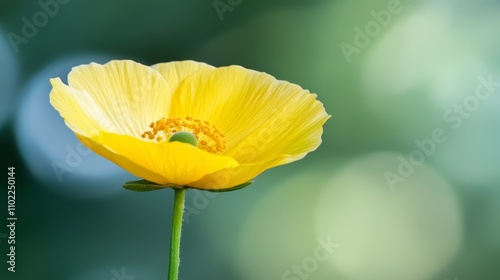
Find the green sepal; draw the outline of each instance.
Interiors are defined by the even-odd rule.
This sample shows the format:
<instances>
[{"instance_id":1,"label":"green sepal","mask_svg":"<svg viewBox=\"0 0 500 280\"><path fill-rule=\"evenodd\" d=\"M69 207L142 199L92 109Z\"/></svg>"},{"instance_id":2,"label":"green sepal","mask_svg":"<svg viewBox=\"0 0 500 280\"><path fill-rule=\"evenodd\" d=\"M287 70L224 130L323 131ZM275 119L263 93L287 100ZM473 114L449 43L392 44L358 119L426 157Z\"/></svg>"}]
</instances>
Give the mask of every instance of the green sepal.
<instances>
[{"instance_id":1,"label":"green sepal","mask_svg":"<svg viewBox=\"0 0 500 280\"><path fill-rule=\"evenodd\" d=\"M185 187L172 184L170 185L161 185L145 180L139 180L137 181L131 181L124 184L123 187L124 188L131 191L142 192L146 192L164 189L167 188L177 189L184 188L190 188L207 191L214 192L228 192L237 190L242 189L248 186L255 181L249 181L245 183L229 188L223 189L203 189L195 188L188 186Z\"/></svg>"},{"instance_id":2,"label":"green sepal","mask_svg":"<svg viewBox=\"0 0 500 280\"><path fill-rule=\"evenodd\" d=\"M145 180L141 180L137 181L131 181L124 184L123 187L128 190L139 192L145 192L163 189L168 188L179 188L179 186L175 185L161 185Z\"/></svg>"},{"instance_id":3,"label":"green sepal","mask_svg":"<svg viewBox=\"0 0 500 280\"><path fill-rule=\"evenodd\" d=\"M208 189L205 191L216 192L228 192L242 189L248 186L254 182L253 180L230 188L222 189L211 189L213 190Z\"/></svg>"}]
</instances>

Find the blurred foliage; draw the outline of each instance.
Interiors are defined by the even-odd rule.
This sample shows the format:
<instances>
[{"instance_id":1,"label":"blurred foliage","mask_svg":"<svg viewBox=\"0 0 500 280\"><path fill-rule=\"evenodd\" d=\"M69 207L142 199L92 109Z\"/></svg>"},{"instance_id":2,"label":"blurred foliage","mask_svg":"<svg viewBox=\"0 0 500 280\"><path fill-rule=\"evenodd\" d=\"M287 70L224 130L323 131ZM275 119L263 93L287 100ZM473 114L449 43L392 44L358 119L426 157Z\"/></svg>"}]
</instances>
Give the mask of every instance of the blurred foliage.
<instances>
[{"instance_id":1,"label":"blurred foliage","mask_svg":"<svg viewBox=\"0 0 500 280\"><path fill-rule=\"evenodd\" d=\"M240 64L298 84L317 94L332 117L325 126L322 146L299 162L273 169L258 177L254 184L240 191L215 195L189 190L182 248L181 279L300 279L297 273L284 278L284 273L313 256L319 238L329 235L340 247L308 275L309 279L410 279L429 280L452 279L499 279L497 264L500 258L499 187L500 151L496 145L500 140L498 87L465 116L453 110L463 123L458 129L453 129L443 115L468 101L481 83L478 77L492 77L493 81L500 81L500 37L498 33L500 6L497 1L320 1L228 1L222 3L239 3L220 17L212 1L133 1L129 0L83 1L71 0L57 11L27 44L20 44L18 54L10 47L8 33L22 34L23 16L30 20L42 9L36 1L4 1L0 3L0 75L0 80L1 108L10 118L1 121L2 167L17 166L17 273L0 270L0 279L110 279L123 268L137 279L165 279L172 197L171 190L140 194L122 190L120 184L102 187L119 189L110 195L92 198L67 195L65 183L53 183L40 180L30 171L17 133L22 105L29 93L27 89L41 71L63 59L79 55L133 59L146 64L175 60L192 59L216 65ZM414 142L430 139L435 128L442 128L448 139L427 153ZM376 23L366 46L356 45L357 27L366 34L367 25ZM391 189L386 179L388 171L404 179ZM359 50L346 59L341 43L348 43ZM0 261L5 264L6 241L0 238ZM416 150L424 155L423 162L411 163L411 156ZM403 165L414 171L406 178L398 169ZM401 10L390 14L390 5L398 4ZM42 149L34 143L32 149Z\"/></svg>"}]
</instances>

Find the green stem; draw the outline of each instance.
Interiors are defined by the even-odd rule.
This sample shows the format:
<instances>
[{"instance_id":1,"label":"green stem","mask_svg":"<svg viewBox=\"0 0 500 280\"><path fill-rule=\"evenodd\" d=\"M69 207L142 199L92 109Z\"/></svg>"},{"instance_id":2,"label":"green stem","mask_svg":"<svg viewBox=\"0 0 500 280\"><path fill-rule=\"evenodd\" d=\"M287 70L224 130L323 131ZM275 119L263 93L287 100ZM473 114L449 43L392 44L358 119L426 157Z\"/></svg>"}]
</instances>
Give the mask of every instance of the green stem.
<instances>
[{"instance_id":1,"label":"green stem","mask_svg":"<svg viewBox=\"0 0 500 280\"><path fill-rule=\"evenodd\" d=\"M172 225L170 245L169 273L168 280L178 280L179 269L180 255L180 246L182 223L184 207L185 195L186 188L181 189L174 189L174 206L172 218Z\"/></svg>"}]
</instances>

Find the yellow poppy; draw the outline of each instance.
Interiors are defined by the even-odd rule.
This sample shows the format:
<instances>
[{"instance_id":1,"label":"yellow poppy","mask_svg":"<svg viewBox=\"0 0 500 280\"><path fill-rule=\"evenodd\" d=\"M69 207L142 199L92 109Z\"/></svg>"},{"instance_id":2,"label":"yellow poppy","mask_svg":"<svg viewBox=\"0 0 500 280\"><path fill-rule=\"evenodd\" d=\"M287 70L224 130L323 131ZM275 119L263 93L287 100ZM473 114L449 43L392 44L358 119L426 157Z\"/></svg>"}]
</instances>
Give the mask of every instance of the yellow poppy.
<instances>
[{"instance_id":1,"label":"yellow poppy","mask_svg":"<svg viewBox=\"0 0 500 280\"><path fill-rule=\"evenodd\" d=\"M316 95L294 84L276 79L268 74L246 69L240 66L216 67L193 61L162 63L150 67L131 61L112 61L103 65L93 63L73 68L68 77L68 87L59 78L51 79L52 89L49 101L64 119L67 125L85 145L98 154L110 160L136 176L164 187L173 186L182 186L208 190L225 190L248 182L267 169L301 159L320 145L323 125L330 116L326 113L322 103L316 100ZM169 139L179 131L187 131L196 137L196 146Z\"/></svg>"}]
</instances>

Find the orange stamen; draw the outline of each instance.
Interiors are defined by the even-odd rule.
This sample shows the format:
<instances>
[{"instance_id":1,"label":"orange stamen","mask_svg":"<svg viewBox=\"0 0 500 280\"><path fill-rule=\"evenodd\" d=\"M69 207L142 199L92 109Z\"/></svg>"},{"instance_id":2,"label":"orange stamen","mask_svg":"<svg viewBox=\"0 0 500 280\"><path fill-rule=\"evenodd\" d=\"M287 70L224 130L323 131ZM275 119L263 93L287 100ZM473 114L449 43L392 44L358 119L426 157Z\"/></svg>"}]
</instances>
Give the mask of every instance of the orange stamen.
<instances>
[{"instance_id":1,"label":"orange stamen","mask_svg":"<svg viewBox=\"0 0 500 280\"><path fill-rule=\"evenodd\" d=\"M187 115L185 118L163 118L157 121L153 122L149 125L150 130L143 133L140 137L149 139L157 142L168 141L173 134L180 131L190 131L195 135L198 141L198 148L205 150L212 153L218 153L223 151L226 146L224 139L224 134L213 124L208 121L204 120L195 119Z\"/></svg>"}]
</instances>

